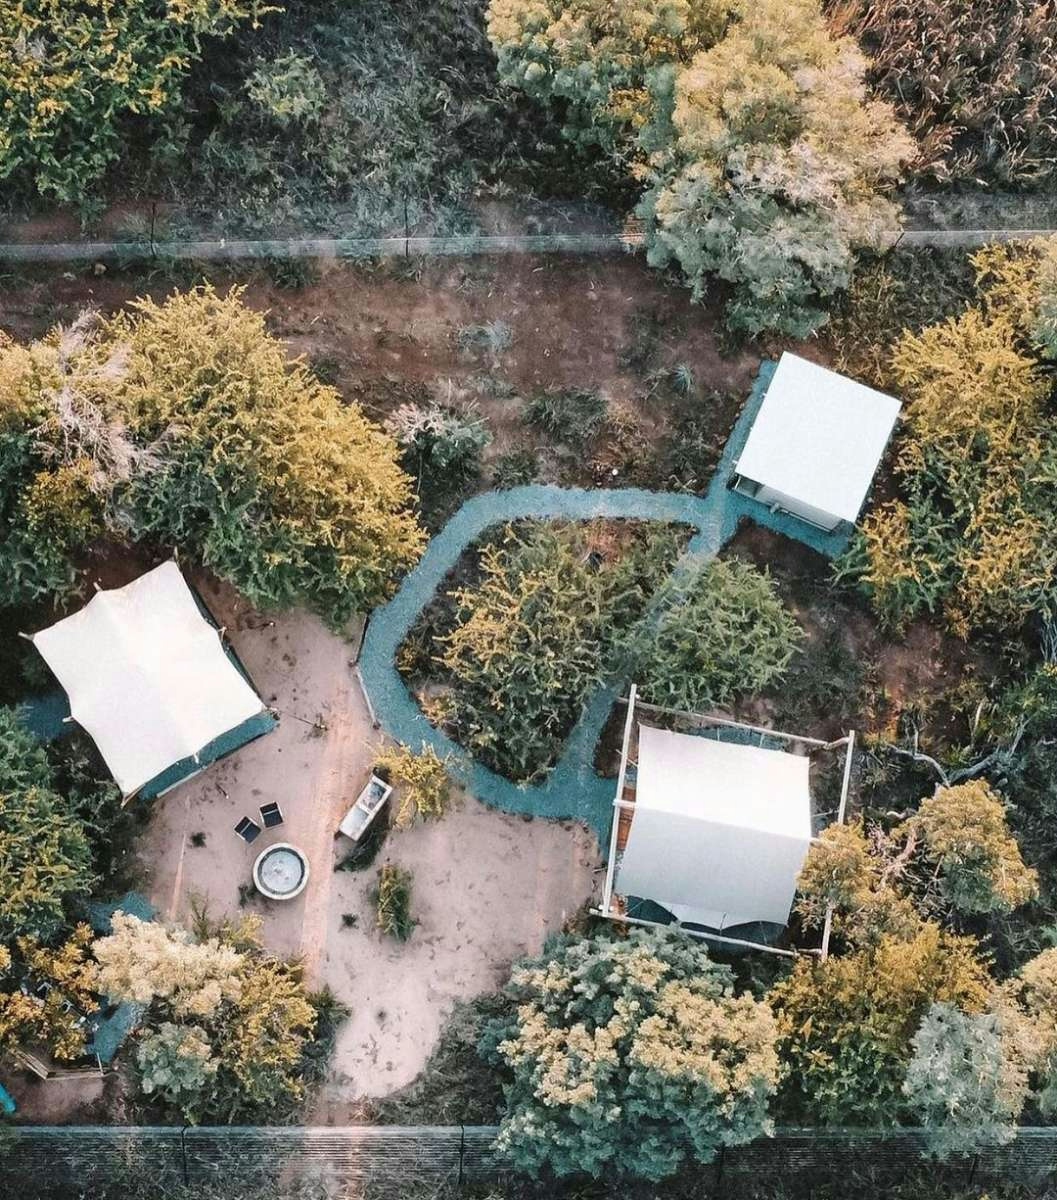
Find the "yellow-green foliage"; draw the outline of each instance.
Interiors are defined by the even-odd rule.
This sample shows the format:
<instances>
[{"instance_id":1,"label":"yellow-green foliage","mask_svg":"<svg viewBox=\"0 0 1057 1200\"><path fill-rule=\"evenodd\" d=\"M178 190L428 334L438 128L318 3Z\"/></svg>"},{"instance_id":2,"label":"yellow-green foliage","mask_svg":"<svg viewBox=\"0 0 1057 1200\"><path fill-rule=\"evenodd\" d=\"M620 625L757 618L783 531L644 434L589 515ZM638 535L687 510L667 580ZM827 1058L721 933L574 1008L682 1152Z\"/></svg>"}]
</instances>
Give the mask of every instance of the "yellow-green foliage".
<instances>
[{"instance_id":1,"label":"yellow-green foliage","mask_svg":"<svg viewBox=\"0 0 1057 1200\"><path fill-rule=\"evenodd\" d=\"M767 996L779 1021L779 1054L786 1069L783 1099L787 1115L835 1125L886 1124L899 1120L903 1079L912 1051L911 1040L931 1005L942 1000L970 1013L985 1009L992 984L974 939L947 934L934 924L925 922L909 940L885 934L873 944L822 962L800 958L789 975L775 986Z\"/></svg>"},{"instance_id":2,"label":"yellow-green foliage","mask_svg":"<svg viewBox=\"0 0 1057 1200\"><path fill-rule=\"evenodd\" d=\"M727 324L750 335L769 328L804 337L825 320L828 299L849 283L856 249L878 247L882 233L898 224L897 208L884 197L914 153L913 141L896 123L891 106L866 97L864 60L852 40L832 37L817 0L653 0L620 5L602 0L490 0L489 31L504 78L538 97L564 101L565 133L578 141L596 140L612 151L615 161L649 188L636 211L645 221L650 262L659 265L678 263L697 297L707 292L716 277L732 285Z\"/></svg>"},{"instance_id":3,"label":"yellow-green foliage","mask_svg":"<svg viewBox=\"0 0 1057 1200\"><path fill-rule=\"evenodd\" d=\"M303 1055L315 1029L316 1014L297 968L263 953L256 938L259 921L221 927L199 941L185 932L119 913L114 916L112 934L95 942L98 988L112 998L146 1006L145 1034L159 1033L140 1060L145 1087L168 1098L188 1121L216 1118L228 1122L291 1110L304 1099ZM197 1069L181 1073L180 1086L165 1090L163 1070L180 1066L174 1044L185 1046ZM212 1057L204 1059L199 1044L204 1039ZM190 1032L178 1038L171 1028Z\"/></svg>"},{"instance_id":4,"label":"yellow-green foliage","mask_svg":"<svg viewBox=\"0 0 1057 1200\"><path fill-rule=\"evenodd\" d=\"M910 899L899 892L889 880L884 859L874 852L861 825L834 824L827 827L811 847L798 877L796 909L806 928L822 929L830 905L833 910L832 930L835 936L855 946L876 942L883 934L912 938L920 928L920 920Z\"/></svg>"},{"instance_id":5,"label":"yellow-green foliage","mask_svg":"<svg viewBox=\"0 0 1057 1200\"><path fill-rule=\"evenodd\" d=\"M684 936L635 931L625 938L564 936L551 942L541 957L516 966L506 992L517 1007L514 1017L491 1024L481 1047L507 1074L507 1107L497 1143L521 1171L631 1175L660 1180L689 1158L709 1162L723 1145L739 1145L771 1130L766 1108L779 1076L774 1019L768 1007L746 994L734 995L731 970L710 960L702 945Z\"/></svg>"},{"instance_id":6,"label":"yellow-green foliage","mask_svg":"<svg viewBox=\"0 0 1057 1200\"><path fill-rule=\"evenodd\" d=\"M172 108L180 79L198 57L203 36L223 36L273 10L258 0L0 0L0 179L15 178L30 182L40 193L66 202L81 203L87 190L120 154L124 118L130 116L151 117Z\"/></svg>"},{"instance_id":7,"label":"yellow-green foliage","mask_svg":"<svg viewBox=\"0 0 1057 1200\"><path fill-rule=\"evenodd\" d=\"M411 873L391 863L387 863L380 870L376 895L377 925L382 932L401 941L407 941L414 928L415 922L411 915L411 892L413 879Z\"/></svg>"},{"instance_id":8,"label":"yellow-green foliage","mask_svg":"<svg viewBox=\"0 0 1057 1200\"><path fill-rule=\"evenodd\" d=\"M19 974L25 987L5 986L4 977L12 968L12 954L0 946L0 1050L43 1046L59 1061L73 1061L85 1052L87 1029L84 1018L98 1007L99 997L93 968L87 952L93 936L90 927L82 924L75 927L67 940L55 948L45 946L33 938L17 938Z\"/></svg>"},{"instance_id":9,"label":"yellow-green foliage","mask_svg":"<svg viewBox=\"0 0 1057 1200\"><path fill-rule=\"evenodd\" d=\"M1018 844L1009 831L1002 799L983 780L974 780L952 787L940 788L933 797L924 801L910 823L919 830L924 840L926 854L938 866L944 895L955 908L964 913L1009 913L1038 895L1038 873L1024 864Z\"/></svg>"},{"instance_id":10,"label":"yellow-green foliage","mask_svg":"<svg viewBox=\"0 0 1057 1200\"><path fill-rule=\"evenodd\" d=\"M1004 985L998 1004L999 1011L1012 1031L1018 1055L1036 1079L1038 1102L1043 1113L1049 1116L1057 1111L1057 949L1051 948L1042 952L1022 966L1018 974Z\"/></svg>"},{"instance_id":11,"label":"yellow-green foliage","mask_svg":"<svg viewBox=\"0 0 1057 1200\"><path fill-rule=\"evenodd\" d=\"M434 819L443 816L449 807L451 796L451 787L446 763L430 745L423 743L419 753L404 745L384 749L375 759L376 767L384 768L396 790L398 802L394 823L398 829L408 829L420 819Z\"/></svg>"},{"instance_id":12,"label":"yellow-green foliage","mask_svg":"<svg viewBox=\"0 0 1057 1200\"><path fill-rule=\"evenodd\" d=\"M1046 608L1053 601L1057 550L1052 481L1057 464L1057 443L1044 407L1050 387L1031 352L1027 313L1034 301L1024 298L1038 274L1009 252L991 249L974 257L984 291L980 305L918 334L905 333L890 357L895 388L904 400L906 426L896 465L903 495L869 515L842 570L856 577L881 614L896 626L924 611L943 610L951 627L963 636L980 627L1016 628L1028 613Z\"/></svg>"},{"instance_id":13,"label":"yellow-green foliage","mask_svg":"<svg viewBox=\"0 0 1057 1200\"><path fill-rule=\"evenodd\" d=\"M0 344L0 413L8 412L12 427L0 436L0 517L6 518L7 543L0 536L0 584L10 575L9 593L35 598L68 578L70 552L100 532L103 515L114 531L172 545L209 565L261 606L308 605L336 625L387 597L395 574L415 560L423 541L410 509L411 489L392 440L298 361L290 362L282 343L268 333L263 315L245 306L238 288L221 297L208 287L169 297L162 305L146 299L109 320L82 320L27 348Z\"/></svg>"},{"instance_id":14,"label":"yellow-green foliage","mask_svg":"<svg viewBox=\"0 0 1057 1200\"><path fill-rule=\"evenodd\" d=\"M650 119L653 103L647 84L650 72L665 65L688 61L697 50L711 46L724 28L731 6L729 0L638 0L633 4L620 4L607 0L492 0L488 8L487 31L497 52L500 78L539 99L566 103L565 134L574 140L613 146L617 139L638 131Z\"/></svg>"}]
</instances>

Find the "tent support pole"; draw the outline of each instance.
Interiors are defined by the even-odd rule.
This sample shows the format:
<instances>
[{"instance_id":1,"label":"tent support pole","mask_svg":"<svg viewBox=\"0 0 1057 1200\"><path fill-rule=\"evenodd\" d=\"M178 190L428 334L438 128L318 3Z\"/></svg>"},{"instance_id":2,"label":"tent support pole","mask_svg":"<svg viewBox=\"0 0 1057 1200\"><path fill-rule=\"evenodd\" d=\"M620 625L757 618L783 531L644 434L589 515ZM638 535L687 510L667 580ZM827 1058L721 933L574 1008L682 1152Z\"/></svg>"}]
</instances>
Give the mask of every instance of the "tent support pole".
<instances>
[{"instance_id":1,"label":"tent support pole","mask_svg":"<svg viewBox=\"0 0 1057 1200\"><path fill-rule=\"evenodd\" d=\"M844 824L845 820L856 734L853 730L848 734L840 799L836 824ZM828 956L834 911L834 907L831 902L827 907L824 921L820 957L824 962Z\"/></svg>"},{"instance_id":2,"label":"tent support pole","mask_svg":"<svg viewBox=\"0 0 1057 1200\"><path fill-rule=\"evenodd\" d=\"M813 953L770 946L764 944L691 929L681 924L666 924L642 918L613 914L596 908L591 910L593 914L614 921L643 927L673 930L677 928L679 932L704 941L712 941L738 947L762 951L779 956L797 959L804 953Z\"/></svg>"},{"instance_id":3,"label":"tent support pole","mask_svg":"<svg viewBox=\"0 0 1057 1200\"><path fill-rule=\"evenodd\" d=\"M637 686L632 684L627 702L628 706L624 727L620 766L614 799L608 860L602 900L602 915L609 916L614 883L616 853L619 831L619 814L622 808L626 807L623 797L626 775L629 747L637 700Z\"/></svg>"},{"instance_id":4,"label":"tent support pole","mask_svg":"<svg viewBox=\"0 0 1057 1200\"><path fill-rule=\"evenodd\" d=\"M765 734L770 736L821 748L832 748L843 743L846 739L836 743L829 743L822 740L736 721L731 719L663 707L638 701L638 707L646 711L686 718L697 719L714 724Z\"/></svg>"}]
</instances>

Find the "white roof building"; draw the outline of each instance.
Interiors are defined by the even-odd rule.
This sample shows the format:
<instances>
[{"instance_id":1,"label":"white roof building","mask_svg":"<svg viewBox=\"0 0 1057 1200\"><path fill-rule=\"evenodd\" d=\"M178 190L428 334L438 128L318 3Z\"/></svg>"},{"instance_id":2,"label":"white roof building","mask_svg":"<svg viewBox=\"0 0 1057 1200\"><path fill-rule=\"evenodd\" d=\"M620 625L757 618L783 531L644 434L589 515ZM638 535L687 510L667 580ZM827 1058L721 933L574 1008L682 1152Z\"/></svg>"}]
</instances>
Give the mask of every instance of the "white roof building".
<instances>
[{"instance_id":1,"label":"white roof building","mask_svg":"<svg viewBox=\"0 0 1057 1200\"><path fill-rule=\"evenodd\" d=\"M634 814L624 851L616 873L616 891L655 901L680 920L719 930L758 921L786 925L795 894L796 880L812 840L811 801L808 784L810 761L807 755L728 742L640 725Z\"/></svg>"},{"instance_id":2,"label":"white roof building","mask_svg":"<svg viewBox=\"0 0 1057 1200\"><path fill-rule=\"evenodd\" d=\"M856 522L902 407L896 399L787 352L780 359L735 468L735 489L770 507L778 507L826 530L833 529L841 522Z\"/></svg>"},{"instance_id":3,"label":"white roof building","mask_svg":"<svg viewBox=\"0 0 1057 1200\"><path fill-rule=\"evenodd\" d=\"M647 926L682 926L691 936L788 955L800 953L736 931L738 926L787 925L796 892L797 880L813 840L814 819L809 779L814 755L843 749L843 777L838 808L828 816L841 824L845 817L855 740L854 731L832 742L744 724L718 715L682 713L640 702L634 685L629 693L602 898L594 912L612 920ZM827 913L818 952L827 955L833 917ZM691 730L687 733L663 727L658 722Z\"/></svg>"},{"instance_id":4,"label":"white roof building","mask_svg":"<svg viewBox=\"0 0 1057 1200\"><path fill-rule=\"evenodd\" d=\"M72 718L91 735L124 795L128 797L184 759L197 761L204 748L264 711L263 702L226 653L218 630L205 618L175 562L166 562L122 588L99 591L84 608L34 635L31 639L69 696Z\"/></svg>"}]
</instances>

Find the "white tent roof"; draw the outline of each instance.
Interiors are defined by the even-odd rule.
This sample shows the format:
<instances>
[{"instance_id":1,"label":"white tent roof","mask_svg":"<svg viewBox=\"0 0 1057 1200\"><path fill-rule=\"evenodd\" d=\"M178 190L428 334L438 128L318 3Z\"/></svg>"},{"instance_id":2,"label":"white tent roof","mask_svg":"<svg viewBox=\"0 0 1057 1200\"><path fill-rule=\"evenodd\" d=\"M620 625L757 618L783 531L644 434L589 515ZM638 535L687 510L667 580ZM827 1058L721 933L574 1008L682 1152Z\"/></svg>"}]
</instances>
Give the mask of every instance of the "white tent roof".
<instances>
[{"instance_id":1,"label":"white tent roof","mask_svg":"<svg viewBox=\"0 0 1057 1200\"><path fill-rule=\"evenodd\" d=\"M780 359L735 470L739 474L840 519L856 522L900 410L898 400L787 352Z\"/></svg>"},{"instance_id":2,"label":"white tent roof","mask_svg":"<svg viewBox=\"0 0 1057 1200\"><path fill-rule=\"evenodd\" d=\"M759 920L785 925L794 896L796 880L811 841L811 809L808 780L810 760L807 756L675 733L640 724L636 791L631 828L617 874L617 891L655 901L680 919L718 929Z\"/></svg>"},{"instance_id":3,"label":"white tent roof","mask_svg":"<svg viewBox=\"0 0 1057 1200\"><path fill-rule=\"evenodd\" d=\"M92 736L123 793L128 796L176 762L196 755L211 741L263 710L262 702L225 653L217 630L203 617L177 565L168 561L122 588L98 592L84 608L36 634L32 640L69 695L72 717Z\"/></svg>"}]
</instances>

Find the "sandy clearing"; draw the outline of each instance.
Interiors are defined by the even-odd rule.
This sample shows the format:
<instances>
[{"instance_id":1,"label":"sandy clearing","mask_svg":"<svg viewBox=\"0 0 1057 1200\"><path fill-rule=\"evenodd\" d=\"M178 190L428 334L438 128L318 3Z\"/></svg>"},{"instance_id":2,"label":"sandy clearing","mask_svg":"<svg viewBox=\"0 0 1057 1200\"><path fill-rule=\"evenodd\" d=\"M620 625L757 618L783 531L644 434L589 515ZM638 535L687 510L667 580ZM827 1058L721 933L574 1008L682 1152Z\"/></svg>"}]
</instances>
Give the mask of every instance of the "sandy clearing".
<instances>
[{"instance_id":1,"label":"sandy clearing","mask_svg":"<svg viewBox=\"0 0 1057 1200\"><path fill-rule=\"evenodd\" d=\"M547 934L558 930L590 896L598 853L594 839L581 825L524 819L488 809L470 797L441 821L390 834L376 864L365 872L336 874L323 974L330 987L354 1011L339 1035L335 1079L324 1088L324 1102L384 1096L412 1081L420 1072L457 1000L493 991L505 981L512 961L541 947ZM408 942L402 944L379 933L370 894L384 860L413 872L412 913L419 922ZM345 912L357 918L355 928L342 927Z\"/></svg>"},{"instance_id":2,"label":"sandy clearing","mask_svg":"<svg viewBox=\"0 0 1057 1200\"><path fill-rule=\"evenodd\" d=\"M517 957L534 951L590 898L600 857L593 835L577 824L530 820L490 810L469 796L443 820L389 836L374 866L356 874L333 869L352 844L334 836L338 822L366 780L380 734L373 729L352 665L353 646L304 612L263 619L228 589L197 580L263 697L281 713L280 727L154 803L139 849L149 896L165 920L187 924L195 901L204 901L212 919L257 913L265 945L280 956L303 958L310 986L328 984L353 1012L342 1031L321 1106L332 1113L360 1098L384 1096L412 1081L422 1069L455 1002L496 989ZM290 902L268 902L251 890L252 863L261 849L276 841L289 841L305 851L311 866L309 885L301 896ZM389 859L414 873L413 913L420 923L406 945L379 934L371 895L381 863ZM272 800L280 803L286 823L247 846L232 832L241 815L259 819L258 807ZM355 915L356 927L343 926L344 913Z\"/></svg>"}]
</instances>

